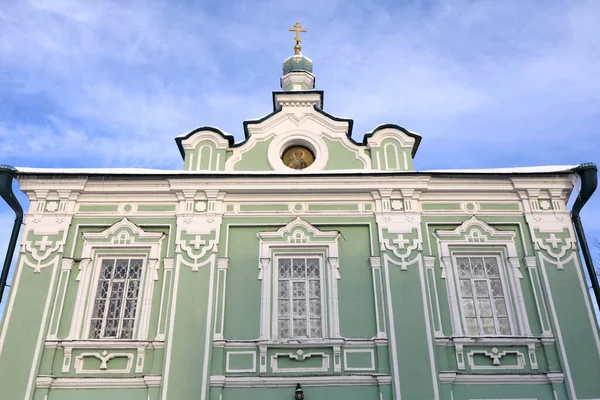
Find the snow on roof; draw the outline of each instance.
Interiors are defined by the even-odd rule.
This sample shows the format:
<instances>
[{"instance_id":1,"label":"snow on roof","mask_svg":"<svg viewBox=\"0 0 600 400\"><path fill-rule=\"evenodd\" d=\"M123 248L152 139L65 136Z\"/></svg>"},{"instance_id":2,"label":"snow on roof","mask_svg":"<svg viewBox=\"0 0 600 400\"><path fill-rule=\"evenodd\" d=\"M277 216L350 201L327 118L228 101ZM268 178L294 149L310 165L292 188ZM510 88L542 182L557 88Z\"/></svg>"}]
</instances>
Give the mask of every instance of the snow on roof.
<instances>
[{"instance_id":1,"label":"snow on roof","mask_svg":"<svg viewBox=\"0 0 600 400\"><path fill-rule=\"evenodd\" d=\"M205 125L206 126L201 126L194 129L188 132L175 136L175 139L180 138L185 138L190 135L190 133L200 130L205 129L212 129L217 130L223 133L224 135L233 137L234 135L228 133L215 126Z\"/></svg>"},{"instance_id":2,"label":"snow on roof","mask_svg":"<svg viewBox=\"0 0 600 400\"><path fill-rule=\"evenodd\" d=\"M17 167L18 173L27 175L42 174L46 175L57 174L80 175L200 175L204 174L209 175L221 175L225 176L248 175L285 175L296 174L303 175L326 174L336 175L353 174L386 174L395 173L399 174L408 173L436 174L440 173L461 174L537 174L565 172L570 172L578 165L556 165L554 166L545 166L502 168L476 169L441 169L410 171L357 170L359 169L339 170L317 171L297 171L293 170L287 171L199 171L177 170L154 169L134 168L39 168Z\"/></svg>"}]
</instances>

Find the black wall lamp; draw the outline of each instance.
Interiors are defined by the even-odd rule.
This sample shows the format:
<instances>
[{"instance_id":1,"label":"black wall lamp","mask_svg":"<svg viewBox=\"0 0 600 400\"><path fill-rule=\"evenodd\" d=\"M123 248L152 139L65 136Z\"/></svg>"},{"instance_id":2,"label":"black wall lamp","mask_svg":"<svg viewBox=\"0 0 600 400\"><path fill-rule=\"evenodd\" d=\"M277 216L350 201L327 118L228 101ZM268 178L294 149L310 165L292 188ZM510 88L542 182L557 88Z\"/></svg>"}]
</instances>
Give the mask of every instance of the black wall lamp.
<instances>
[{"instance_id":1,"label":"black wall lamp","mask_svg":"<svg viewBox=\"0 0 600 400\"><path fill-rule=\"evenodd\" d=\"M304 400L304 395L303 390L300 384L299 383L296 385L295 394L295 400Z\"/></svg>"}]
</instances>

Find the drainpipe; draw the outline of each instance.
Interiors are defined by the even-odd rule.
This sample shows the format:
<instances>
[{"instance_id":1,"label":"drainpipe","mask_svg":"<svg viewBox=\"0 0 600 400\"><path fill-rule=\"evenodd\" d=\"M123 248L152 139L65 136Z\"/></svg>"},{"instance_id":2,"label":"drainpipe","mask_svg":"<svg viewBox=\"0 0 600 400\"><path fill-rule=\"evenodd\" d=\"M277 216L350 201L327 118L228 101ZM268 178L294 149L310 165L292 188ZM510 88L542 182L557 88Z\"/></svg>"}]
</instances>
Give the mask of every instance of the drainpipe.
<instances>
[{"instance_id":1,"label":"drainpipe","mask_svg":"<svg viewBox=\"0 0 600 400\"><path fill-rule=\"evenodd\" d=\"M579 175L581 182L581 189L571 211L571 216L575 231L578 237L580 246L591 282L597 304L600 310L600 286L595 269L583 228L580 217L580 211L595 191L598 183L597 173L598 171L597 166L593 163L583 163L572 170Z\"/></svg>"},{"instance_id":2,"label":"drainpipe","mask_svg":"<svg viewBox=\"0 0 600 400\"><path fill-rule=\"evenodd\" d=\"M17 170L9 165L0 165L0 195L8 205L12 208L16 215L10 239L6 256L0 276L0 301L1 303L6 285L14 251L17 243L20 229L23 219L23 210L12 190L12 184L13 180L16 176Z\"/></svg>"}]
</instances>

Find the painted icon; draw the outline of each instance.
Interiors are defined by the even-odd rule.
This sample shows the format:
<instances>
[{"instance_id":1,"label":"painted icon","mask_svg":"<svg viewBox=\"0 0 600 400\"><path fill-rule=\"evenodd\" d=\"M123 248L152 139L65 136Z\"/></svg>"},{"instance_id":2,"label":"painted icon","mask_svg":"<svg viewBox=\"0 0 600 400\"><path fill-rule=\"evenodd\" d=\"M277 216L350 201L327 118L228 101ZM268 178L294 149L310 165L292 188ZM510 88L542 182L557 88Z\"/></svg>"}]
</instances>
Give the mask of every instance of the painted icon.
<instances>
[{"instance_id":1,"label":"painted icon","mask_svg":"<svg viewBox=\"0 0 600 400\"><path fill-rule=\"evenodd\" d=\"M314 155L310 150L305 147L301 146L293 146L287 149L286 149L282 157L282 160L285 165L292 169L304 169L310 166L314 161Z\"/></svg>"}]
</instances>

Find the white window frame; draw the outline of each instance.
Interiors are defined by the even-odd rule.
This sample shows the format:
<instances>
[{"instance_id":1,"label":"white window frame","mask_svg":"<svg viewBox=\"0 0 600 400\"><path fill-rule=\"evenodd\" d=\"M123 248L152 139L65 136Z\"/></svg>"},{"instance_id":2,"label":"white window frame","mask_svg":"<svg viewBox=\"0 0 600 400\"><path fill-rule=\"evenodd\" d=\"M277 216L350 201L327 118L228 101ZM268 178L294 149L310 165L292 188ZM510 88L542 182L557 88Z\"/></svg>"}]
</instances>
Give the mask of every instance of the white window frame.
<instances>
[{"instance_id":1,"label":"white window frame","mask_svg":"<svg viewBox=\"0 0 600 400\"><path fill-rule=\"evenodd\" d=\"M532 336L528 320L522 289L520 281L523 277L520 270L519 258L514 240L516 235L513 231L498 230L473 216L454 230L438 230L434 234L437 240L438 250L441 259L442 277L446 282L451 315L452 331L452 337L465 337L464 322L458 295L458 281L456 264L453 258L453 253L488 254L494 253L499 254L504 267L506 280L503 282L506 296L509 319L512 319L511 328L511 336ZM504 336L506 335L477 335L485 337Z\"/></svg>"},{"instance_id":2,"label":"white window frame","mask_svg":"<svg viewBox=\"0 0 600 400\"><path fill-rule=\"evenodd\" d=\"M292 254L300 256L322 257L321 273L323 274L321 290L322 290L322 314L323 320L321 340L327 338L341 338L339 327L339 307L337 281L340 277L338 267L339 254L338 249L338 243L339 231L321 231L304 220L297 218L275 232L261 232L257 235L260 241L259 256L259 278L262 282L261 287L261 310L260 333L259 339L264 341L275 340L311 341L311 338L293 339L295 338L277 339L278 334L276 313L277 287L274 274L277 270L276 257L281 254Z\"/></svg>"},{"instance_id":3,"label":"white window frame","mask_svg":"<svg viewBox=\"0 0 600 400\"><path fill-rule=\"evenodd\" d=\"M301 253L278 253L274 254L273 263L273 303L272 305L273 313L272 332L275 339L287 339L291 340L300 339L321 339L326 337L327 327L327 322L326 318L327 312L327 308L325 300L327 294L324 270L325 270L324 254L320 252L303 252ZM295 337L293 334L293 324L290 326L292 331L290 338L279 338L279 329L278 325L279 319L279 297L278 293L279 281L279 259L288 258L292 259L297 258L315 258L319 259L320 268L319 273L320 288L321 318L321 336L317 337ZM290 308L290 315L294 314L292 308ZM311 327L307 325L307 333ZM307 284L307 294L309 289ZM307 314L310 312L307 308Z\"/></svg>"},{"instance_id":4,"label":"white window frame","mask_svg":"<svg viewBox=\"0 0 600 400\"><path fill-rule=\"evenodd\" d=\"M125 218L101 232L90 232L82 234L84 242L77 277L78 287L73 315L68 340L92 340L115 341L148 340L149 324L153 293L153 285L158 279L158 270L162 244L165 234L160 232L147 232ZM98 279L102 258L143 258L143 263L133 335L132 339L121 339L113 338L91 339L89 333L95 293L97 289Z\"/></svg>"},{"instance_id":5,"label":"white window frame","mask_svg":"<svg viewBox=\"0 0 600 400\"><path fill-rule=\"evenodd\" d=\"M498 263L499 275L502 286L505 303L507 310L507 315L509 322L509 328L510 332L508 335L513 335L516 329L515 319L513 309L514 305L511 299L511 293L508 286L503 258L501 252L490 249L492 251L469 252L471 251L452 251L452 263L455 282L460 282L457 258L465 257L470 258L479 257L483 258L488 257L495 257ZM460 303L461 297L462 299L460 284L456 284L456 289L459 302L459 311L461 316L461 320L463 328L466 332L466 324L465 313ZM476 336L506 336L506 334L496 333L498 334L480 334ZM478 330L481 330L479 313L477 310L477 322ZM491 303L492 310L494 321L497 317ZM475 299L475 294L472 298Z\"/></svg>"}]
</instances>

